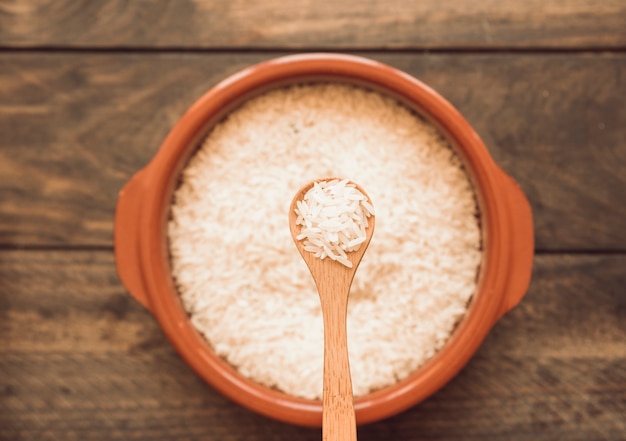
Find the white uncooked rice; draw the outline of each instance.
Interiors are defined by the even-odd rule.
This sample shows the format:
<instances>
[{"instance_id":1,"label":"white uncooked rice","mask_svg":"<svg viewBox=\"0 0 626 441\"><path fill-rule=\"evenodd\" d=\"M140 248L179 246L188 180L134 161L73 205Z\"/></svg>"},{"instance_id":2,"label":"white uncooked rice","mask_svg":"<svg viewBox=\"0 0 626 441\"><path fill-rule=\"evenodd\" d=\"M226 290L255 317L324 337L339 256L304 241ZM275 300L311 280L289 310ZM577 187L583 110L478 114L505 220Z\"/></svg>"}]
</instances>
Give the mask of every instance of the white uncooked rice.
<instances>
[{"instance_id":1,"label":"white uncooked rice","mask_svg":"<svg viewBox=\"0 0 626 441\"><path fill-rule=\"evenodd\" d=\"M357 397L399 381L417 369L440 349L464 314L475 289L477 272L481 259L481 240L475 196L460 161L437 130L392 98L360 88L330 82L280 88L247 101L213 129L184 170L172 204L169 234L172 270L180 295L193 323L219 355L252 380L295 396L314 399L321 397L323 365L322 317L315 285L289 234L288 212L293 194L307 182L321 177L346 176L362 185L376 204L376 232L355 277L350 295L348 315L348 345L354 392Z\"/></svg>"},{"instance_id":2,"label":"white uncooked rice","mask_svg":"<svg viewBox=\"0 0 626 441\"><path fill-rule=\"evenodd\" d=\"M329 258L350 268L354 265L348 258L347 253L358 251L366 239L366 231L369 225L368 219L373 213L373 208L365 196L356 187L354 183L350 183L347 179L332 179L317 182L306 192L301 200L296 201L296 226L301 226L300 232L295 240L304 241L303 246L304 250L321 259Z\"/></svg>"}]
</instances>

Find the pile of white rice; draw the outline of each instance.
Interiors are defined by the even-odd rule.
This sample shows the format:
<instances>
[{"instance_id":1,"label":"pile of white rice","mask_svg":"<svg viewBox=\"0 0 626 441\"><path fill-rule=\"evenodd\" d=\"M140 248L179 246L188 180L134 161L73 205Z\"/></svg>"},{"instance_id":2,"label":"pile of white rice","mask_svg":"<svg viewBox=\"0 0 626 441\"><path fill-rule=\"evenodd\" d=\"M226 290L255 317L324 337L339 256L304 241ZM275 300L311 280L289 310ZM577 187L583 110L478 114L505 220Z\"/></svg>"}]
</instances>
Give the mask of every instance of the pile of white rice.
<instances>
[{"instance_id":1,"label":"pile of white rice","mask_svg":"<svg viewBox=\"0 0 626 441\"><path fill-rule=\"evenodd\" d=\"M333 179L316 182L305 194L302 200L296 201L296 225L301 227L296 240L303 241L303 249L321 259L329 258L350 268L354 266L348 258L347 253L358 251L366 239L366 231L369 225L368 218L374 214L374 210L366 196L357 189L355 184L346 179L341 180Z\"/></svg>"},{"instance_id":2,"label":"pile of white rice","mask_svg":"<svg viewBox=\"0 0 626 441\"><path fill-rule=\"evenodd\" d=\"M323 366L323 331L319 298L311 277L289 234L288 213L293 194L307 182L325 176L346 176L363 186L376 204L376 232L355 277L350 296L348 316L348 343L354 392L357 397L394 383L417 369L441 348L464 313L476 286L476 277L481 258L481 239L473 190L459 160L436 129L394 100L378 93L345 85L320 83L279 89L250 100L217 125L185 169L172 205L169 235L173 273L180 295L195 327L204 335L216 352L252 380L295 396L313 399L321 397Z\"/></svg>"}]
</instances>

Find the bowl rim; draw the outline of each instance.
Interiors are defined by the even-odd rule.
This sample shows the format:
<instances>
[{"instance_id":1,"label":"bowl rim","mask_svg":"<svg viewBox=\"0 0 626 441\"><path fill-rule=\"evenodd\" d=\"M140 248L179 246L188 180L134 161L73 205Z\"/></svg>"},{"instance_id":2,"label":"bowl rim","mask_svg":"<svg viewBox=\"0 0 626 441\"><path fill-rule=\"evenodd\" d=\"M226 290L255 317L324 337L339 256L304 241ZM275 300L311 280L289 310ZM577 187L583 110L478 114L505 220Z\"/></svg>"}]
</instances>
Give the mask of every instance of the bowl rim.
<instances>
[{"instance_id":1,"label":"bowl rim","mask_svg":"<svg viewBox=\"0 0 626 441\"><path fill-rule=\"evenodd\" d=\"M213 353L189 321L179 299L170 272L166 222L170 205L173 182L178 174L192 143L205 128L207 120L215 117L227 106L247 95L285 80L307 80L319 76L359 81L399 95L442 130L462 154L467 170L475 185L483 224L483 259L478 286L466 314L444 346L424 365L404 380L355 400L357 424L370 423L398 413L422 401L452 379L470 359L502 312L502 304L509 264L510 246L506 239L511 233L504 195L499 189L500 173L482 141L470 125L450 103L428 86L404 72L379 62L353 55L321 53L309 53L280 57L245 68L220 82L199 98L175 124L151 162L144 170L145 193L138 221L141 226L136 240L149 307L172 344L197 374L219 391L234 401L260 414L288 423L316 427L321 426L322 402L293 397L268 388L240 375L233 367Z\"/></svg>"}]
</instances>

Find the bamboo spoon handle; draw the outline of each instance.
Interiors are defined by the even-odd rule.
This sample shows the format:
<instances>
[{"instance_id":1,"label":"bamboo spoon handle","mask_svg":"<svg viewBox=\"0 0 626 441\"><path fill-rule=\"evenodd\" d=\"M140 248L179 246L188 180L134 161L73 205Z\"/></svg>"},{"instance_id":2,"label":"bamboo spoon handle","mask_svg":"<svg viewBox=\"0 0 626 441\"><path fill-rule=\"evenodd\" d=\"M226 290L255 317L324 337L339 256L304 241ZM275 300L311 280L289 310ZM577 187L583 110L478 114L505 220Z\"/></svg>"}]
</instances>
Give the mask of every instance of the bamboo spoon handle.
<instances>
[{"instance_id":1,"label":"bamboo spoon handle","mask_svg":"<svg viewBox=\"0 0 626 441\"><path fill-rule=\"evenodd\" d=\"M323 401L323 441L356 441L357 437L352 385L349 364L346 328L347 304L348 294L344 293L331 292L325 294L320 291L320 299L328 299L330 295L335 297L334 301L322 301L322 309L324 324L324 378Z\"/></svg>"}]
</instances>

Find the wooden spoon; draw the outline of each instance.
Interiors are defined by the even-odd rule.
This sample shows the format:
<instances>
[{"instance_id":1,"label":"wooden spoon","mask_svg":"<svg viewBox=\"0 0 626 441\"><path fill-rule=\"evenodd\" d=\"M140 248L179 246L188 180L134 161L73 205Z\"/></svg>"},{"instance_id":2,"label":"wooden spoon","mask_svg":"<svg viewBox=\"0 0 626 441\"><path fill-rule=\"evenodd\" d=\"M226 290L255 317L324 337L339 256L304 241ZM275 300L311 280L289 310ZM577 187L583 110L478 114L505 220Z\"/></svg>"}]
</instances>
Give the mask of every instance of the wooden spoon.
<instances>
[{"instance_id":1,"label":"wooden spoon","mask_svg":"<svg viewBox=\"0 0 626 441\"><path fill-rule=\"evenodd\" d=\"M324 326L323 428L323 441L356 441L356 426L351 378L349 366L346 325L348 296L356 270L370 242L374 229L374 216L369 217L365 241L357 251L347 253L347 257L352 263L352 269L330 258L320 259L310 252L304 250L304 242L297 239L302 226L296 225L297 216L295 212L296 203L304 198L305 193L317 182L333 180L324 179L314 181L304 186L295 196L290 207L289 218L290 231L297 248L305 261L315 281L320 297ZM355 184L357 189L371 201L362 188Z\"/></svg>"}]
</instances>

